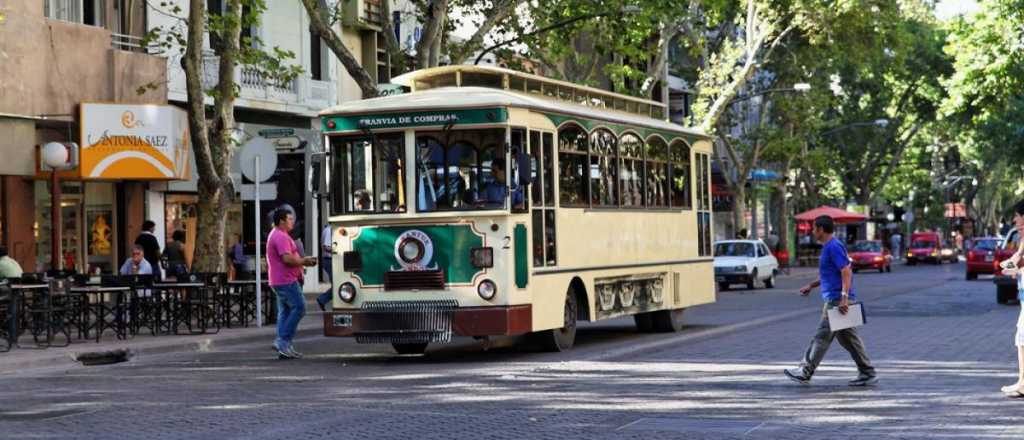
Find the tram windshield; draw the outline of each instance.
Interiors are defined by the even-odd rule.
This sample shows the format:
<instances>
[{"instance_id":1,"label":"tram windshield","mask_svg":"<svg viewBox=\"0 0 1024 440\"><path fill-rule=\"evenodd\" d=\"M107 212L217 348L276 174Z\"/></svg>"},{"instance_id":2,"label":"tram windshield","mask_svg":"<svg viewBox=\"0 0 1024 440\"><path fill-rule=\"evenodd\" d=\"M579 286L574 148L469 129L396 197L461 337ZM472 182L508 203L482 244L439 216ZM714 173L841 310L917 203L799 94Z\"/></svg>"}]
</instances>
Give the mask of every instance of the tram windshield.
<instances>
[{"instance_id":1,"label":"tram windshield","mask_svg":"<svg viewBox=\"0 0 1024 440\"><path fill-rule=\"evenodd\" d=\"M505 209L511 192L513 204L523 204L523 190L508 179L505 155L506 131L502 129L480 129L476 130L427 131L416 132L416 203L418 212Z\"/></svg>"}]
</instances>

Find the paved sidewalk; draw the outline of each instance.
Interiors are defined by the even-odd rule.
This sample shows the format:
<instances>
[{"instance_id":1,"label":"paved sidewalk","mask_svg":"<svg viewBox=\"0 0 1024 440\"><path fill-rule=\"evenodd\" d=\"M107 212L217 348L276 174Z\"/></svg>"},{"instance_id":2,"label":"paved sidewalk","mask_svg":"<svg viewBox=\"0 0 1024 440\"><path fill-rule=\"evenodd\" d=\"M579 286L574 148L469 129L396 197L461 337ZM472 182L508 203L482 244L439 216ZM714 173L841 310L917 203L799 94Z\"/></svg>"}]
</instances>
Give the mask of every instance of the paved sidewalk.
<instances>
[{"instance_id":1,"label":"paved sidewalk","mask_svg":"<svg viewBox=\"0 0 1024 440\"><path fill-rule=\"evenodd\" d=\"M106 332L98 344L94 339L81 340L75 338L68 347L37 348L33 343L30 336L22 336L21 341L22 346L5 353L0 353L0 375L7 373L24 372L28 370L85 368L75 359L80 355L88 353L101 353L125 349L129 350L134 358L181 352L205 352L214 351L229 346L266 341L268 348L276 334L275 324L266 324L261 329L254 326L246 328L223 328L217 333L194 335L183 334L153 336L146 332L126 340L117 340L111 332ZM322 314L313 303L312 308L307 304L307 313L301 322L296 337L321 335L323 331Z\"/></svg>"}]
</instances>

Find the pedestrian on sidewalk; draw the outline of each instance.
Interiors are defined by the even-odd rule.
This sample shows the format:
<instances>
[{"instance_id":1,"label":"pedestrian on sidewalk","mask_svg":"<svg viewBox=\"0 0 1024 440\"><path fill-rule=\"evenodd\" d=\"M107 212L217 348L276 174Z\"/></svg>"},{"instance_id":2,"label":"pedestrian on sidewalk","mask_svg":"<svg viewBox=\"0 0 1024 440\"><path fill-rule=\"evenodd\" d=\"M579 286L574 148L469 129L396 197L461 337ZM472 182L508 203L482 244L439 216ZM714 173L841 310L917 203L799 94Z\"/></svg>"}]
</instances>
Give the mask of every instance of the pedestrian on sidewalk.
<instances>
[{"instance_id":1,"label":"pedestrian on sidewalk","mask_svg":"<svg viewBox=\"0 0 1024 440\"><path fill-rule=\"evenodd\" d=\"M277 337L274 344L280 359L294 359L303 356L293 348L292 342L298 325L305 313L305 302L301 286L303 266L316 266L316 257L304 257L300 254L289 234L295 225L295 216L285 209L278 208L273 214L274 228L270 231L267 241L266 250L269 284L276 294L278 311L277 324Z\"/></svg>"},{"instance_id":2,"label":"pedestrian on sidewalk","mask_svg":"<svg viewBox=\"0 0 1024 440\"><path fill-rule=\"evenodd\" d=\"M840 345L850 353L859 370L859 376L849 382L849 386L865 386L877 383L876 371L871 364L864 345L855 328L849 328L832 332L830 326L827 313L828 308L837 307L842 314L846 314L851 300L856 299L852 281L853 276L849 258L842 241L834 237L834 223L832 217L821 216L815 219L813 233L815 239L823 245L819 263L819 278L799 290L801 295L807 295L816 287L821 286L821 294L825 303L817 330L798 368L784 370L785 375L791 379L800 383L807 384L821 362L834 339L838 339Z\"/></svg>"},{"instance_id":3,"label":"pedestrian on sidewalk","mask_svg":"<svg viewBox=\"0 0 1024 440\"><path fill-rule=\"evenodd\" d=\"M1003 387L1002 390L1008 397L1015 398L1019 398L1024 397L1024 299L1024 274L1018 269L1016 274L1017 278L1018 298L1022 308L1016 326L1015 343L1018 360L1018 378L1016 382L1010 385ZM1019 200L1014 207L1014 215L1013 220L1014 226L1020 234L1024 234L1024 200ZM1012 267L1020 267L1022 258L1024 255L1024 241L1021 241L1017 252L1007 260L1013 263ZM999 265L1006 267L1007 262L1005 261Z\"/></svg>"},{"instance_id":4,"label":"pedestrian on sidewalk","mask_svg":"<svg viewBox=\"0 0 1024 440\"><path fill-rule=\"evenodd\" d=\"M894 257L894 259L898 260L902 259L902 237L900 233L896 231L890 238L891 253Z\"/></svg>"},{"instance_id":5,"label":"pedestrian on sidewalk","mask_svg":"<svg viewBox=\"0 0 1024 440\"><path fill-rule=\"evenodd\" d=\"M144 251L144 257L156 275L160 274L159 270L161 257L161 248L160 243L154 233L156 223L150 220L145 220L142 225L142 230L133 243L142 247Z\"/></svg>"},{"instance_id":6,"label":"pedestrian on sidewalk","mask_svg":"<svg viewBox=\"0 0 1024 440\"><path fill-rule=\"evenodd\" d=\"M186 234L184 230L175 230L172 234L172 241L168 242L165 248L162 257L167 261L166 274L169 277L174 277L178 280L189 272L186 262L185 254L186 250L185 246Z\"/></svg>"},{"instance_id":7,"label":"pedestrian on sidewalk","mask_svg":"<svg viewBox=\"0 0 1024 440\"><path fill-rule=\"evenodd\" d=\"M235 279L243 279L245 274L248 270L249 257L244 254L244 247L242 234L237 233L235 234L236 240L235 244L231 247L230 256L235 273Z\"/></svg>"}]
</instances>

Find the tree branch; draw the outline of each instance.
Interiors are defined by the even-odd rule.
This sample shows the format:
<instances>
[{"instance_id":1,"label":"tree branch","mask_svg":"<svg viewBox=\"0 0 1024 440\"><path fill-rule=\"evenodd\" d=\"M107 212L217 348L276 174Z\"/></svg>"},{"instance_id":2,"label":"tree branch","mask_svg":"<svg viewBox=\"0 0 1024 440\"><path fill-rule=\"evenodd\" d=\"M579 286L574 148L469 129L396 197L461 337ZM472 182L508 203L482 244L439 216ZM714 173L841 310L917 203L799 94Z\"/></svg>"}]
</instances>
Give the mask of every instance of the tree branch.
<instances>
[{"instance_id":1,"label":"tree branch","mask_svg":"<svg viewBox=\"0 0 1024 440\"><path fill-rule=\"evenodd\" d=\"M486 17L484 21L473 35L463 44L451 51L450 56L452 64L460 64L468 60L473 53L483 48L483 40L497 25L514 15L515 11L526 0L496 0L493 7L488 10L484 15Z\"/></svg>"},{"instance_id":2,"label":"tree branch","mask_svg":"<svg viewBox=\"0 0 1024 440\"><path fill-rule=\"evenodd\" d=\"M372 98L378 95L376 82L348 49L336 32L331 29L324 11L320 7L317 0L301 0L310 18L310 26L312 31L321 38L339 59L360 88L363 98Z\"/></svg>"}]
</instances>

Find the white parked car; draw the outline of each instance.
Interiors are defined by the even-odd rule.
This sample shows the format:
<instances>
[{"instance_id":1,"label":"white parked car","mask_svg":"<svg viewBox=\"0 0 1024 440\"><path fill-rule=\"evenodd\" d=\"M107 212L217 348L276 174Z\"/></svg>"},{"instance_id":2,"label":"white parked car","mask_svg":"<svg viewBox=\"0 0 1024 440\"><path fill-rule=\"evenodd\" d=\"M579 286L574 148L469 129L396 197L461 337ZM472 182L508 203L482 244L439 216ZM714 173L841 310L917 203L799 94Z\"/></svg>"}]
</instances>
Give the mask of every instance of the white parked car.
<instances>
[{"instance_id":1,"label":"white parked car","mask_svg":"<svg viewBox=\"0 0 1024 440\"><path fill-rule=\"evenodd\" d=\"M727 290L731 284L746 284L748 289L753 289L756 281L761 281L766 288L773 288L775 284L775 276L779 267L778 262L763 242L759 240L730 240L718 241L714 243L714 268L715 278L720 290Z\"/></svg>"}]
</instances>

